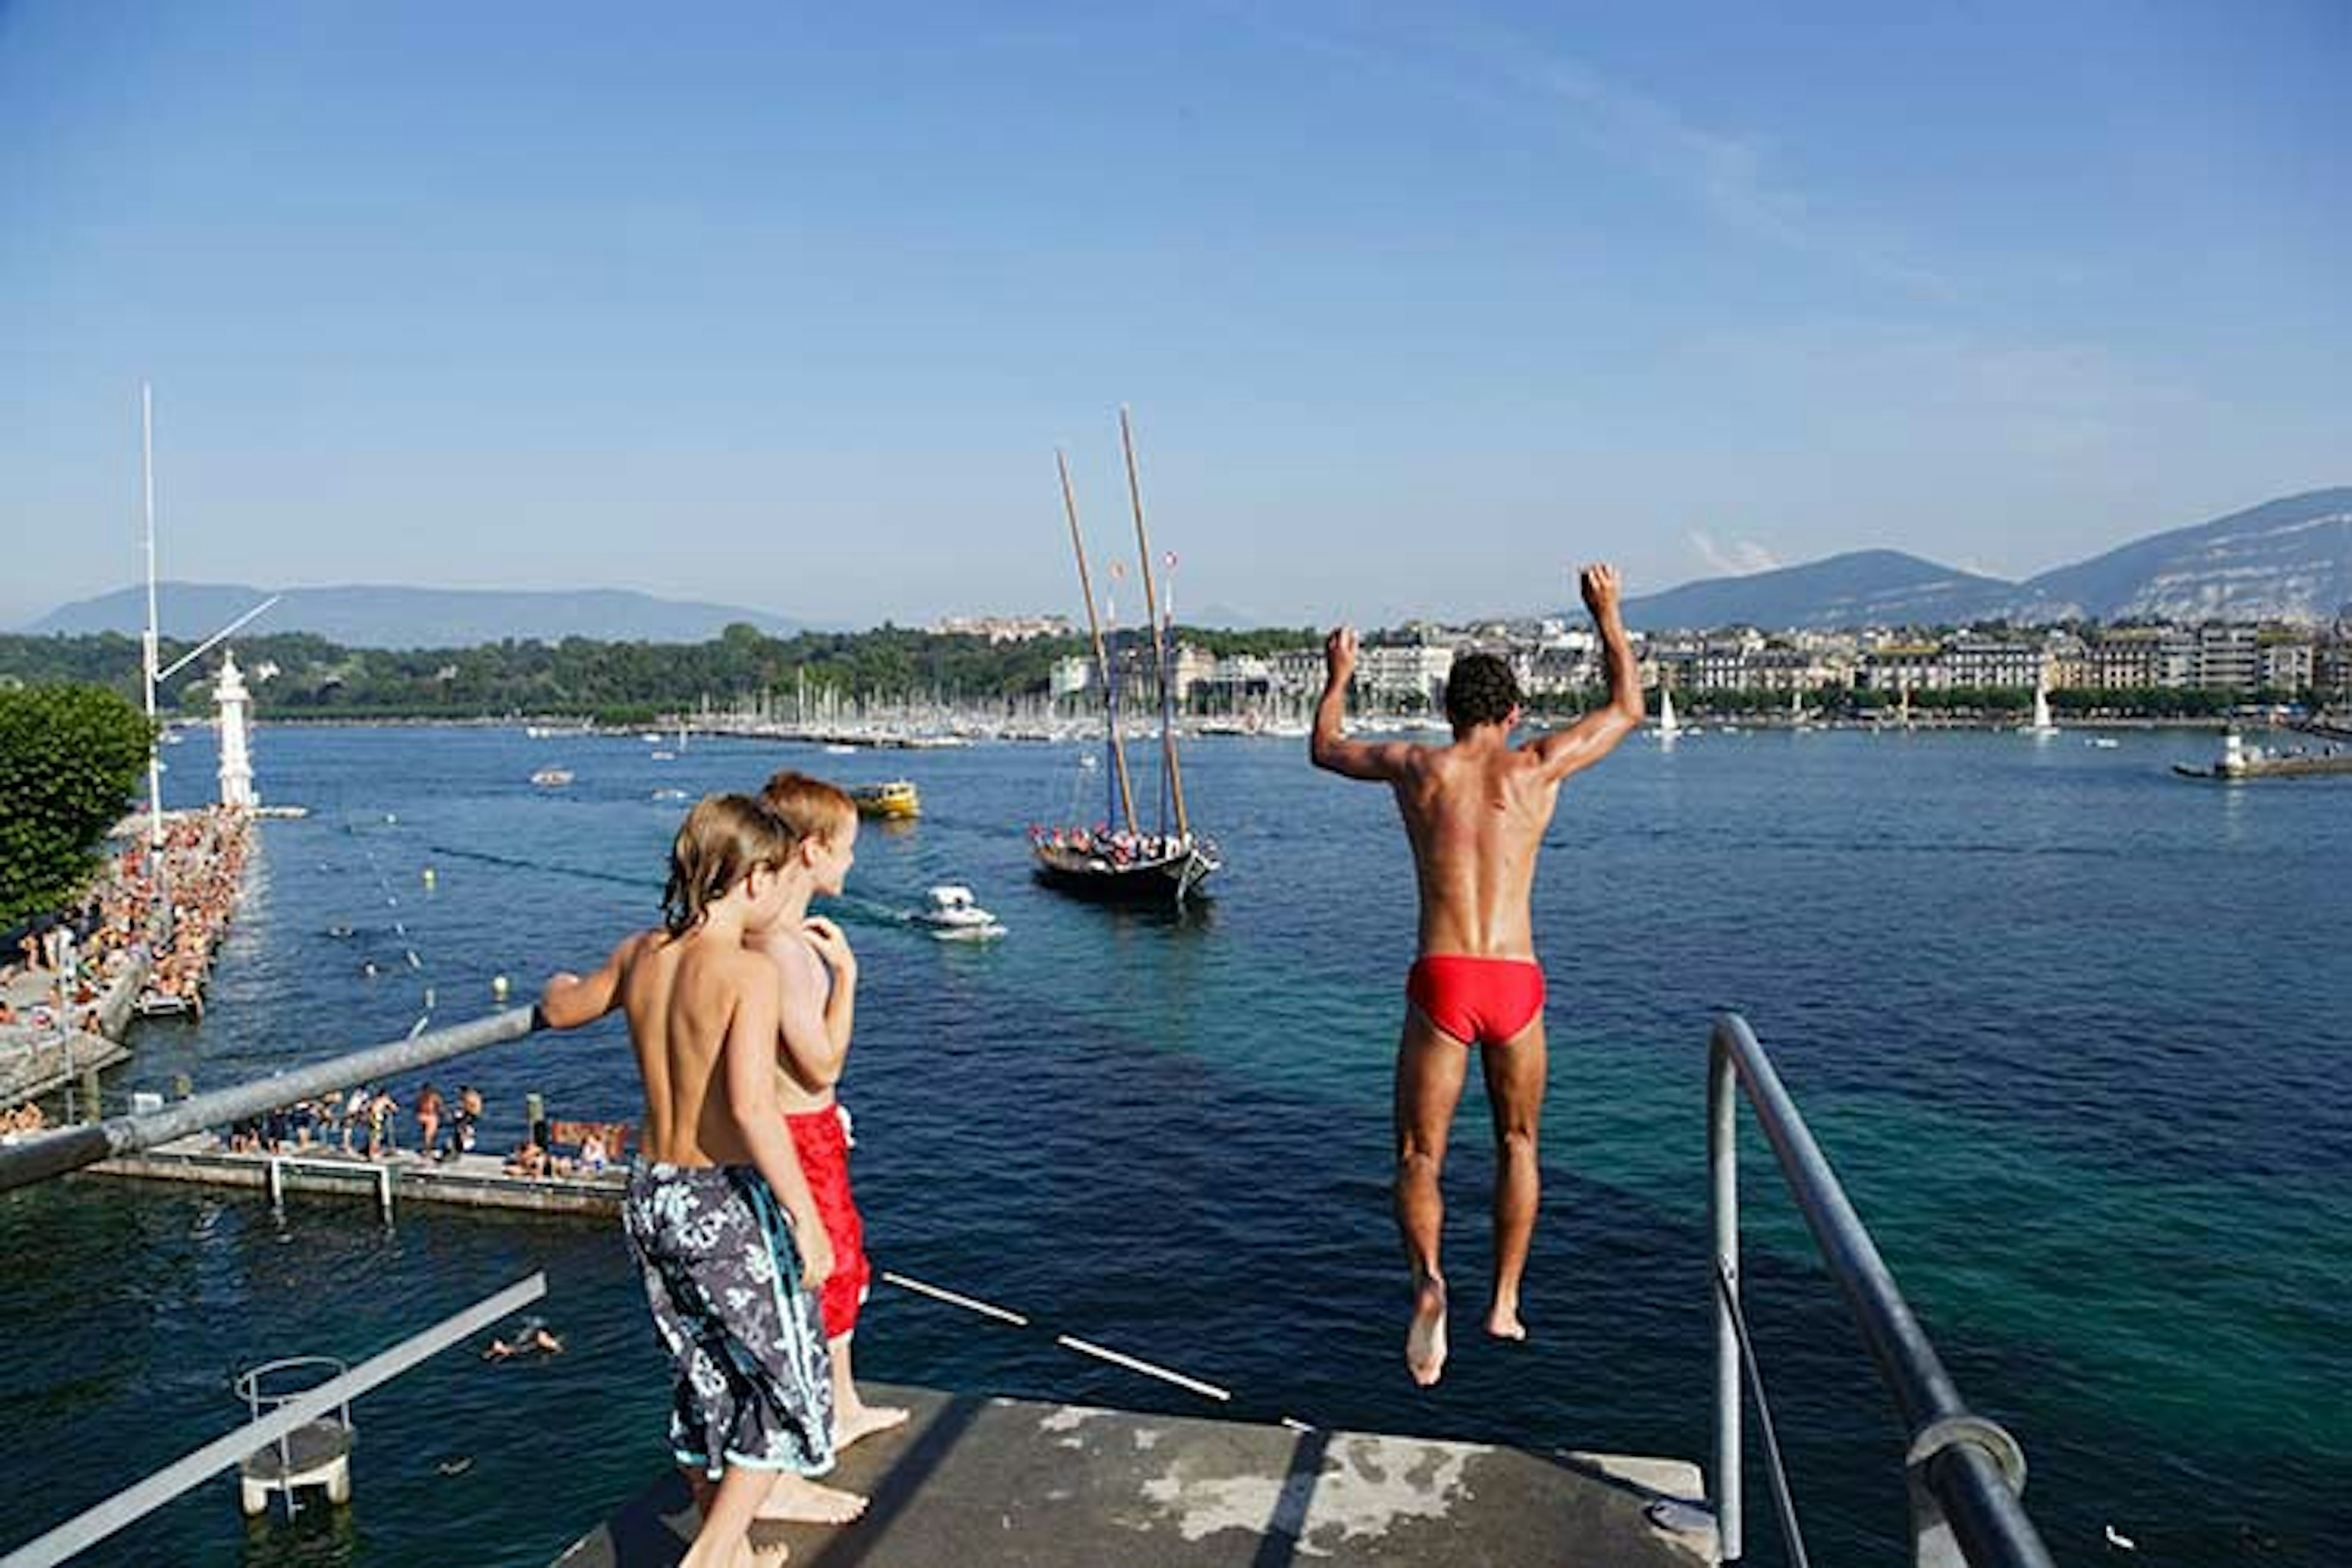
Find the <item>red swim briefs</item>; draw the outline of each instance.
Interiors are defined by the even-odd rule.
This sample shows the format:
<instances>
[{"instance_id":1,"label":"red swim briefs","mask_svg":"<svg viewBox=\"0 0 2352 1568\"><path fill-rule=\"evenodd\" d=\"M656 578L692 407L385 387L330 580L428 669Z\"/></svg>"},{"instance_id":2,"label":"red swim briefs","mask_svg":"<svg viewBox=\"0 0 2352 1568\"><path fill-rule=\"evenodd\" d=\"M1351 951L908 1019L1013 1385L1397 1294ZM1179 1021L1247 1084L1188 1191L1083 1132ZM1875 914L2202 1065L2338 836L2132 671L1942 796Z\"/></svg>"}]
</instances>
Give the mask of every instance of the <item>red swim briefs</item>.
<instances>
[{"instance_id":1,"label":"red swim briefs","mask_svg":"<svg viewBox=\"0 0 2352 1568\"><path fill-rule=\"evenodd\" d=\"M868 1289L871 1269L862 1246L863 1224L853 1200L849 1179L846 1139L839 1108L830 1105L817 1110L786 1115L784 1120L834 1253L833 1268L822 1288L820 1305L824 1336L831 1341L852 1331Z\"/></svg>"},{"instance_id":2,"label":"red swim briefs","mask_svg":"<svg viewBox=\"0 0 2352 1568\"><path fill-rule=\"evenodd\" d=\"M1547 994L1542 970L1532 959L1431 953L1416 959L1408 975L1407 999L1445 1034L1466 1046L1477 1044L1500 1045L1516 1037L1540 1015Z\"/></svg>"}]
</instances>

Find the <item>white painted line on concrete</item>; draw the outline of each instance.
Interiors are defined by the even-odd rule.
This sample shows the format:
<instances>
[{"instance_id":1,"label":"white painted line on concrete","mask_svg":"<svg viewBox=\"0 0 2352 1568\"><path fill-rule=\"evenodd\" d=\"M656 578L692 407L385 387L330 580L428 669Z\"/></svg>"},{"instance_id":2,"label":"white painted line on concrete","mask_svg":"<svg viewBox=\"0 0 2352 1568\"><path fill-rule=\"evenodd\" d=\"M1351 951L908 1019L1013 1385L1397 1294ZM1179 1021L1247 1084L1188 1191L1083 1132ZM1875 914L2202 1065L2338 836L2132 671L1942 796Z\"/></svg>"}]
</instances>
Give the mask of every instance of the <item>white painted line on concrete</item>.
<instances>
[{"instance_id":1,"label":"white painted line on concrete","mask_svg":"<svg viewBox=\"0 0 2352 1568\"><path fill-rule=\"evenodd\" d=\"M1279 1418L1279 1424L1287 1428L1299 1433L1312 1433L1318 1429L1304 1421L1286 1415Z\"/></svg>"},{"instance_id":2,"label":"white painted line on concrete","mask_svg":"<svg viewBox=\"0 0 2352 1568\"><path fill-rule=\"evenodd\" d=\"M1029 1320L1021 1314L884 1269L880 1276L886 1282L1022 1327L1029 1327Z\"/></svg>"},{"instance_id":3,"label":"white painted line on concrete","mask_svg":"<svg viewBox=\"0 0 2352 1568\"><path fill-rule=\"evenodd\" d=\"M1219 1401L1231 1401L1230 1392L1217 1386L1066 1334L1056 1335L1056 1342L1064 1347L1115 1363L1147 1375L1155 1377Z\"/></svg>"}]
</instances>

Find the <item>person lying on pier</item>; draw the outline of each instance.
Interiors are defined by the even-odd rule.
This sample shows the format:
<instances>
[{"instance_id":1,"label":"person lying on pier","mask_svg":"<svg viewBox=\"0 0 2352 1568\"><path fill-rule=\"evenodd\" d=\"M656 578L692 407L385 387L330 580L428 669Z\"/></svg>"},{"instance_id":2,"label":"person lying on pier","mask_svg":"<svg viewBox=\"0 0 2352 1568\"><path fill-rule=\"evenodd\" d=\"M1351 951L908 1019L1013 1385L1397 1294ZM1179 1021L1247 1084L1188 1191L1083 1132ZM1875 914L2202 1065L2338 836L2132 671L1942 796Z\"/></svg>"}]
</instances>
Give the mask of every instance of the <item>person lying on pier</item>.
<instances>
[{"instance_id":1,"label":"person lying on pier","mask_svg":"<svg viewBox=\"0 0 2352 1568\"><path fill-rule=\"evenodd\" d=\"M672 847L663 927L628 937L593 974L552 976L539 1003L542 1020L555 1029L579 1026L618 1008L625 1014L646 1097L640 1154L623 1204L624 1227L641 1269L657 1334L673 1360L672 1447L702 1510L702 1529L685 1560L690 1565L743 1561L753 1520L779 1507L778 1489L861 1503L808 1480L834 1464L832 1385L816 1294L833 1268L831 1246L775 1098L780 994L772 966L745 944L780 921L792 897L799 837L760 802L745 795L711 795L692 807Z\"/></svg>"},{"instance_id":2,"label":"person lying on pier","mask_svg":"<svg viewBox=\"0 0 2352 1568\"><path fill-rule=\"evenodd\" d=\"M851 1343L871 1277L849 1173L845 1112L836 1102L835 1089L844 1070L854 1027L857 965L848 941L835 921L805 914L811 896L840 897L853 862L859 820L851 796L829 783L788 769L771 777L761 797L799 837L800 850L785 874L793 889L785 918L751 944L773 963L780 989L779 1100L833 1246L835 1268L824 1290L822 1308L832 1365L836 1447L844 1449L863 1437L908 1421L908 1409L865 1404L854 1382Z\"/></svg>"},{"instance_id":3,"label":"person lying on pier","mask_svg":"<svg viewBox=\"0 0 2352 1568\"><path fill-rule=\"evenodd\" d=\"M1446 1356L1447 1288L1438 1258L1444 1209L1439 1180L1451 1121L1465 1083L1469 1049L1478 1047L1498 1145L1494 1214L1494 1285L1486 1330L1498 1340L1524 1340L1518 1297L1538 1202L1538 1127L1546 1086L1545 979L1535 957L1530 902L1536 863L1564 778L1601 760L1640 725L1643 711L1637 669L1620 614L1618 577L1611 566L1585 567L1579 585L1606 649L1610 700L1569 728L1513 748L1509 736L1521 719L1520 695L1509 664L1491 654L1471 653L1454 660L1444 700L1454 739L1447 746L1350 741L1343 735L1345 699L1357 659L1357 635L1342 625L1326 641L1327 678L1309 744L1314 766L1391 787L1414 856L1420 900L1417 957L1410 971L1396 1066L1394 1210L1410 1267L1414 1299L1404 1353L1411 1376L1424 1387L1439 1381Z\"/></svg>"}]
</instances>

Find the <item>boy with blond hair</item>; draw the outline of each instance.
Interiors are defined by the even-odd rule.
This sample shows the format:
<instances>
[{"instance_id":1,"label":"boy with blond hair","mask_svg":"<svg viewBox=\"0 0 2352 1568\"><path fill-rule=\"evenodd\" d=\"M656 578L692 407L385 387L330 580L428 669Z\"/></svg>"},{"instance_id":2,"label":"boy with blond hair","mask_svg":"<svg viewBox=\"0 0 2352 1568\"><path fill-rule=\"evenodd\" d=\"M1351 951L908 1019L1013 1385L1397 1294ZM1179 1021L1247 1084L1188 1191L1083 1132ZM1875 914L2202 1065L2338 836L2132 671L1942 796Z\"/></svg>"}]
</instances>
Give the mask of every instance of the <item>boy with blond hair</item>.
<instances>
[{"instance_id":1,"label":"boy with blond hair","mask_svg":"<svg viewBox=\"0 0 2352 1568\"><path fill-rule=\"evenodd\" d=\"M624 1202L624 1226L641 1269L657 1333L673 1359L672 1447L702 1510L702 1525L684 1561L691 1568L750 1562L749 1531L782 1477L820 1475L834 1464L832 1392L814 1297L832 1268L831 1247L776 1106L774 1060L779 994L771 966L745 945L777 924L793 896L796 836L758 800L739 795L708 796L690 810L672 847L663 928L630 936L592 976L553 976L540 1005L550 1026L572 1027L619 1008L625 1013L646 1097L641 1155Z\"/></svg>"}]
</instances>

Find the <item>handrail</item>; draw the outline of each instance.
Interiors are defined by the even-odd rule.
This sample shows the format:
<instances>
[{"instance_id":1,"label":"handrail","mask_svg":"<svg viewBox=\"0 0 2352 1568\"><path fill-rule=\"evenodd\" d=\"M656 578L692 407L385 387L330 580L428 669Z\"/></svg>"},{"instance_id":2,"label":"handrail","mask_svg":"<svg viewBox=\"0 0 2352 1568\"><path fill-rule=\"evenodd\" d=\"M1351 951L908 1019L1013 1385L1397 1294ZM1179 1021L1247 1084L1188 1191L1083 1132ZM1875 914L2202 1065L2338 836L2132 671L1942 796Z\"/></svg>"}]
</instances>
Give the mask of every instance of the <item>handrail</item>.
<instances>
[{"instance_id":1,"label":"handrail","mask_svg":"<svg viewBox=\"0 0 2352 1568\"><path fill-rule=\"evenodd\" d=\"M0 1193L33 1184L121 1154L139 1152L194 1132L223 1125L355 1083L380 1079L532 1033L545 1026L534 1008L521 1005L462 1024L364 1049L178 1102L157 1111L123 1116L39 1134L0 1148Z\"/></svg>"},{"instance_id":2,"label":"handrail","mask_svg":"<svg viewBox=\"0 0 2352 1568\"><path fill-rule=\"evenodd\" d=\"M1 1556L0 1568L49 1568L104 1540L258 1449L375 1387L544 1296L547 1278L539 1271L378 1353L350 1371L285 1400L270 1414L228 1432Z\"/></svg>"},{"instance_id":3,"label":"handrail","mask_svg":"<svg viewBox=\"0 0 2352 1568\"><path fill-rule=\"evenodd\" d=\"M1728 1012L1717 1019L1710 1038L1708 1097L1709 1156L1715 1252L1714 1310L1717 1325L1717 1430L1714 1503L1721 1561L1741 1561L1740 1436L1741 1405L1735 1087L1748 1097L1829 1271L1839 1285L1905 1425L1916 1563L1922 1568L2047 1568L2053 1561L2020 1500L2026 1474L2022 1451L2002 1426L1968 1409L1770 1061L1743 1017Z\"/></svg>"}]
</instances>

